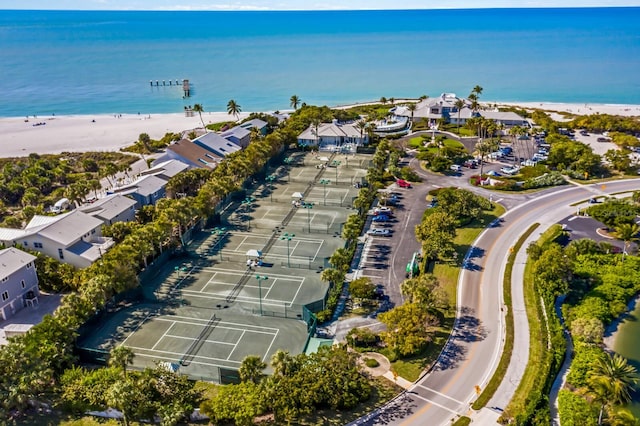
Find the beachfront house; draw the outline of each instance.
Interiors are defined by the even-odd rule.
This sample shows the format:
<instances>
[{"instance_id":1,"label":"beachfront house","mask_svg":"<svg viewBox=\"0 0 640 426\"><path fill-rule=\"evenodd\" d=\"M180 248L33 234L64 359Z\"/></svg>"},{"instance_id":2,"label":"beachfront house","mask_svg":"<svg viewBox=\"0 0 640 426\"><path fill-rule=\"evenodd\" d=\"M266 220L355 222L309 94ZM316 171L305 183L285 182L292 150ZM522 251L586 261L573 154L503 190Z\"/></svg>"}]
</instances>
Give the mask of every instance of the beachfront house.
<instances>
[{"instance_id":1,"label":"beachfront house","mask_svg":"<svg viewBox=\"0 0 640 426\"><path fill-rule=\"evenodd\" d=\"M0 320L6 320L10 318L20 310L27 306L37 306L39 291L35 263L36 257L17 248L11 247L0 251Z\"/></svg>"},{"instance_id":2,"label":"beachfront house","mask_svg":"<svg viewBox=\"0 0 640 426\"><path fill-rule=\"evenodd\" d=\"M127 222L135 220L136 204L135 200L121 194L114 194L98 200L91 204L84 205L78 208L78 210L101 220L106 225L111 225L116 222Z\"/></svg>"},{"instance_id":3,"label":"beachfront house","mask_svg":"<svg viewBox=\"0 0 640 426\"><path fill-rule=\"evenodd\" d=\"M177 159L166 159L162 161L154 161L151 168L140 172L140 176L154 175L155 176L168 181L173 177L178 174L190 168L188 164Z\"/></svg>"},{"instance_id":4,"label":"beachfront house","mask_svg":"<svg viewBox=\"0 0 640 426\"><path fill-rule=\"evenodd\" d=\"M529 125L526 119L513 112L502 112L495 110L491 110L479 109L475 111L471 109L471 103L468 99L462 98L458 98L454 93L444 93L437 97L424 99L417 103L414 112L410 111L406 105L393 107L390 111L394 115L400 117L407 117L415 122L426 120L431 124L441 121L451 124L459 125L463 126L471 118L480 116L493 121L505 127L521 126L525 126ZM456 103L461 99L465 105L458 111Z\"/></svg>"},{"instance_id":5,"label":"beachfront house","mask_svg":"<svg viewBox=\"0 0 640 426\"><path fill-rule=\"evenodd\" d=\"M297 137L298 145L304 147L317 147L319 151L342 152L356 152L357 147L368 144L369 141L367 132L363 129L359 129L354 122L348 123L340 123L335 119L330 123L321 123L316 126L312 124Z\"/></svg>"},{"instance_id":6,"label":"beachfront house","mask_svg":"<svg viewBox=\"0 0 640 426\"><path fill-rule=\"evenodd\" d=\"M255 118L244 122L239 125L241 127L251 132L254 127L261 136L266 136L268 128L268 123L263 120Z\"/></svg>"},{"instance_id":7,"label":"beachfront house","mask_svg":"<svg viewBox=\"0 0 640 426\"><path fill-rule=\"evenodd\" d=\"M251 140L250 139L251 134L250 130L242 126L236 126L228 130L220 133L220 137L221 136L228 141L233 143L237 145L242 148L246 148L249 144Z\"/></svg>"},{"instance_id":8,"label":"beachfront house","mask_svg":"<svg viewBox=\"0 0 640 426\"><path fill-rule=\"evenodd\" d=\"M193 143L208 151L212 154L218 157L225 157L235 152L239 151L241 147L232 141L227 139L216 132L209 132L193 140Z\"/></svg>"},{"instance_id":9,"label":"beachfront house","mask_svg":"<svg viewBox=\"0 0 640 426\"><path fill-rule=\"evenodd\" d=\"M136 209L139 209L144 206L149 205L154 205L160 199L166 197L166 188L167 180L166 180L154 175L150 175L146 176L143 176L130 184L116 188L108 192L108 194L120 194L130 196L137 202Z\"/></svg>"},{"instance_id":10,"label":"beachfront house","mask_svg":"<svg viewBox=\"0 0 640 426\"><path fill-rule=\"evenodd\" d=\"M183 139L173 143L168 146L164 155L153 162L152 165L154 167L168 160L177 160L187 165L192 168L207 168L214 169L222 159L221 157L187 139Z\"/></svg>"},{"instance_id":11,"label":"beachfront house","mask_svg":"<svg viewBox=\"0 0 640 426\"><path fill-rule=\"evenodd\" d=\"M40 252L61 262L70 264L79 268L87 267L100 258L114 243L111 238L103 237L101 231L103 220L76 209L70 212L56 216L43 216L35 215L24 229L14 229L0 228L0 242L9 247L19 244L28 249Z\"/></svg>"}]
</instances>

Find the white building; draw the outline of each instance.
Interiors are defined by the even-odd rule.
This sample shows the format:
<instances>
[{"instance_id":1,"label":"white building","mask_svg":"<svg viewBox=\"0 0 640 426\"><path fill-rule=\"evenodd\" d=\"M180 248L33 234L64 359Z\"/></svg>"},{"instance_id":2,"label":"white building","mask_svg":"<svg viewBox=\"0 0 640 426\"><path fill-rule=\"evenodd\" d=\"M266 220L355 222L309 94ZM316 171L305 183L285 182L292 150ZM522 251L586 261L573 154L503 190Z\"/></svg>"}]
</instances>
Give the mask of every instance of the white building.
<instances>
[{"instance_id":1,"label":"white building","mask_svg":"<svg viewBox=\"0 0 640 426\"><path fill-rule=\"evenodd\" d=\"M313 125L310 126L298 136L298 145L306 147L317 147L321 151L356 152L357 146L366 145L369 141L367 132L358 128L355 123L347 123L341 124L336 119L329 123L320 123L317 127Z\"/></svg>"},{"instance_id":2,"label":"white building","mask_svg":"<svg viewBox=\"0 0 640 426\"><path fill-rule=\"evenodd\" d=\"M6 249L0 250L0 320L6 320L13 316L16 312L29 305L36 306L39 294L38 281L34 262L36 258L30 254L12 247Z\"/></svg>"}]
</instances>

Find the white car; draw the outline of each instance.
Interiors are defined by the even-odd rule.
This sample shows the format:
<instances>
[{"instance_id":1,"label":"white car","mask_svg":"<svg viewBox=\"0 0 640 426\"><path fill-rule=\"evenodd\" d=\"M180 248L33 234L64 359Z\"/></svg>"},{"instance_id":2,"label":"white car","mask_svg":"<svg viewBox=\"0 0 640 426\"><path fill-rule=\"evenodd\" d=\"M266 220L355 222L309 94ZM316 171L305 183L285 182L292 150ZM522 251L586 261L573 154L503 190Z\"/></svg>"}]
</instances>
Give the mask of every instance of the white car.
<instances>
[{"instance_id":1,"label":"white car","mask_svg":"<svg viewBox=\"0 0 640 426\"><path fill-rule=\"evenodd\" d=\"M454 164L450 166L450 169L455 172L462 172L462 166Z\"/></svg>"},{"instance_id":2,"label":"white car","mask_svg":"<svg viewBox=\"0 0 640 426\"><path fill-rule=\"evenodd\" d=\"M390 235L390 231L388 229L372 228L367 231L368 236L369 235L376 236L388 236Z\"/></svg>"},{"instance_id":3,"label":"white car","mask_svg":"<svg viewBox=\"0 0 640 426\"><path fill-rule=\"evenodd\" d=\"M375 208L374 209L374 213L386 212L390 212L392 211L390 207L386 206L379 206Z\"/></svg>"},{"instance_id":4,"label":"white car","mask_svg":"<svg viewBox=\"0 0 640 426\"><path fill-rule=\"evenodd\" d=\"M520 167L515 166L513 167L505 167L501 168L501 172L508 175L513 175L518 173L520 169Z\"/></svg>"}]
</instances>

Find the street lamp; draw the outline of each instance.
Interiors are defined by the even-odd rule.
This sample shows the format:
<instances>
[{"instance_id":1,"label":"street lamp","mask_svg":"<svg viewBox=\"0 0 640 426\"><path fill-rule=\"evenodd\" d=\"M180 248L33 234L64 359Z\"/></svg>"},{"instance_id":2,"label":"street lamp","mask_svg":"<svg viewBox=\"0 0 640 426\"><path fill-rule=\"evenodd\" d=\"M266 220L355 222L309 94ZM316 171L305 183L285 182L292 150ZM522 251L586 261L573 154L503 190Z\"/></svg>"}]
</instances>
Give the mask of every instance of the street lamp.
<instances>
[{"instance_id":1,"label":"street lamp","mask_svg":"<svg viewBox=\"0 0 640 426\"><path fill-rule=\"evenodd\" d=\"M272 174L267 177L266 176L266 180L269 184L270 194L270 198L271 204L273 201L273 192L274 186L273 188L273 183L276 179L276 176Z\"/></svg>"},{"instance_id":2,"label":"street lamp","mask_svg":"<svg viewBox=\"0 0 640 426\"><path fill-rule=\"evenodd\" d=\"M326 205L326 187L329 183L330 185L330 180L326 179L320 179L319 182L322 186L323 184L324 192L324 196L323 205L327 206Z\"/></svg>"},{"instance_id":3,"label":"street lamp","mask_svg":"<svg viewBox=\"0 0 640 426\"><path fill-rule=\"evenodd\" d=\"M259 301L260 313L261 317L263 315L262 300L261 282L268 279L268 277L266 276L255 275L258 282L259 290Z\"/></svg>"},{"instance_id":4,"label":"street lamp","mask_svg":"<svg viewBox=\"0 0 640 426\"><path fill-rule=\"evenodd\" d=\"M309 234L311 231L311 227L310 229L311 221L310 210L313 208L314 204L312 203L305 203L303 206L303 208L307 209L308 215L308 222Z\"/></svg>"},{"instance_id":5,"label":"street lamp","mask_svg":"<svg viewBox=\"0 0 640 426\"><path fill-rule=\"evenodd\" d=\"M281 240L285 240L287 243L287 264L290 269L290 242L295 235L295 234L284 233L282 237L281 235Z\"/></svg>"},{"instance_id":6,"label":"street lamp","mask_svg":"<svg viewBox=\"0 0 640 426\"><path fill-rule=\"evenodd\" d=\"M338 167L341 163L341 162L337 160L333 160L332 162L332 166L335 167L336 171L336 185L338 182Z\"/></svg>"}]
</instances>

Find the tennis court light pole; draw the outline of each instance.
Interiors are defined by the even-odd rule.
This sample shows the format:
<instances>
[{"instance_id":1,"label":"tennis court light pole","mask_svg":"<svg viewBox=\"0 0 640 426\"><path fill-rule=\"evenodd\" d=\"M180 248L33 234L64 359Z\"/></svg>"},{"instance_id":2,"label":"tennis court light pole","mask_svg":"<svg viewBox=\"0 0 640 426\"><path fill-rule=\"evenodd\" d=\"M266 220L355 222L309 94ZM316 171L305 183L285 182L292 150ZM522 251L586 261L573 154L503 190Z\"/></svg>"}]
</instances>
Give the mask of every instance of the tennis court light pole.
<instances>
[{"instance_id":1,"label":"tennis court light pole","mask_svg":"<svg viewBox=\"0 0 640 426\"><path fill-rule=\"evenodd\" d=\"M268 279L268 277L266 276L255 275L258 282L259 290L259 301L260 315L263 316L262 299L261 282Z\"/></svg>"},{"instance_id":2,"label":"tennis court light pole","mask_svg":"<svg viewBox=\"0 0 640 426\"><path fill-rule=\"evenodd\" d=\"M310 229L311 221L310 210L312 209L314 204L312 203L304 203L306 204L302 207L305 208L306 208L308 213L308 224L309 234L311 231L311 227Z\"/></svg>"},{"instance_id":3,"label":"tennis court light pole","mask_svg":"<svg viewBox=\"0 0 640 426\"><path fill-rule=\"evenodd\" d=\"M273 182L277 179L275 178L277 177L272 174L266 178L266 180L269 184L270 194L270 202L273 203L273 191L274 187L273 186Z\"/></svg>"},{"instance_id":4,"label":"tennis court light pole","mask_svg":"<svg viewBox=\"0 0 640 426\"><path fill-rule=\"evenodd\" d=\"M327 206L326 205L326 186L330 184L330 180L326 179L320 179L319 182L323 187L324 188L324 192L323 205Z\"/></svg>"},{"instance_id":5,"label":"tennis court light pole","mask_svg":"<svg viewBox=\"0 0 640 426\"><path fill-rule=\"evenodd\" d=\"M287 242L287 264L290 269L290 242L295 235L296 234L290 234L286 233L279 239L284 240Z\"/></svg>"},{"instance_id":6,"label":"tennis court light pole","mask_svg":"<svg viewBox=\"0 0 640 426\"><path fill-rule=\"evenodd\" d=\"M336 170L336 177L335 182L336 180L336 186L338 182L338 167L341 163L340 161L336 160L335 159L332 163Z\"/></svg>"}]
</instances>

